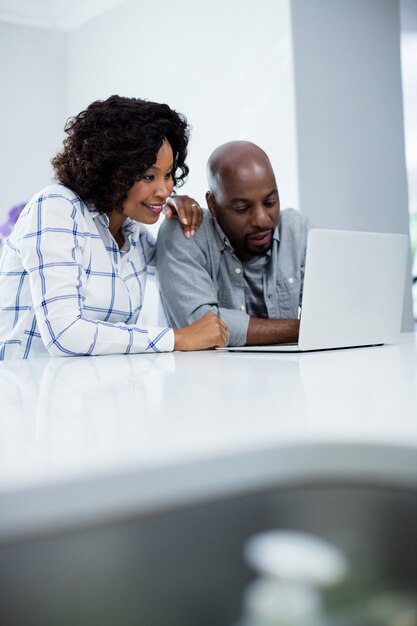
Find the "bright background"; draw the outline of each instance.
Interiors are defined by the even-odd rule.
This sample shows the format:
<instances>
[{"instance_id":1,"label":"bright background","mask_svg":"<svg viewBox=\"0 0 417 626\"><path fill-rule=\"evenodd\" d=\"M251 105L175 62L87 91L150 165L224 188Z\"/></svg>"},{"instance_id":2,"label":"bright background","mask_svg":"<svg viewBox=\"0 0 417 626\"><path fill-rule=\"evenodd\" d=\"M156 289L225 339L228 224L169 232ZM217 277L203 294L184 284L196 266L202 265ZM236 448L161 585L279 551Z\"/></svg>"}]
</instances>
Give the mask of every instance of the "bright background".
<instances>
[{"instance_id":1,"label":"bright background","mask_svg":"<svg viewBox=\"0 0 417 626\"><path fill-rule=\"evenodd\" d=\"M412 190L416 114L412 112L412 78L417 60L410 64L410 47L417 34L415 0L239 0L211 0L210 4L188 0L146 2L139 0L96 2L70 3L66 0L14 0L13 6L23 10L20 17L10 13L10 0L0 0L0 224L12 206L27 200L51 180L50 159L60 148L65 120L98 98L103 99L114 93L165 102L186 115L193 128L188 161L191 173L183 190L203 203L206 189L205 164L210 152L220 143L233 139L250 139L267 151L275 168L283 206L294 206L309 215L318 227L409 233L408 188ZM412 328L411 283L405 298L403 328ZM403 121L407 128L408 185ZM401 72L401 51L403 55L403 82Z\"/></svg>"}]
</instances>

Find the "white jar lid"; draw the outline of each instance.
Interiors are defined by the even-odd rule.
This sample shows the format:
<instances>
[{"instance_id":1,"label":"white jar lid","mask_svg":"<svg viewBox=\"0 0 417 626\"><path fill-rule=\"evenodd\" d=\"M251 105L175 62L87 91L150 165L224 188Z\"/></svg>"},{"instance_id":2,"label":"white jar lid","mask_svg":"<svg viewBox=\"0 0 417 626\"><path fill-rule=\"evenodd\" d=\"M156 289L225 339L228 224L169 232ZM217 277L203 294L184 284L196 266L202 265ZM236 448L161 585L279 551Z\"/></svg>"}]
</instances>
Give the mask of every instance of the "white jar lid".
<instances>
[{"instance_id":1,"label":"white jar lid","mask_svg":"<svg viewBox=\"0 0 417 626\"><path fill-rule=\"evenodd\" d=\"M275 577L284 580L323 586L333 585L345 578L349 568L347 559L343 551L334 545L314 535L308 533L290 530L270 530L258 534L249 539L244 546L244 552L247 562L256 570L262 574Z\"/></svg>"}]
</instances>

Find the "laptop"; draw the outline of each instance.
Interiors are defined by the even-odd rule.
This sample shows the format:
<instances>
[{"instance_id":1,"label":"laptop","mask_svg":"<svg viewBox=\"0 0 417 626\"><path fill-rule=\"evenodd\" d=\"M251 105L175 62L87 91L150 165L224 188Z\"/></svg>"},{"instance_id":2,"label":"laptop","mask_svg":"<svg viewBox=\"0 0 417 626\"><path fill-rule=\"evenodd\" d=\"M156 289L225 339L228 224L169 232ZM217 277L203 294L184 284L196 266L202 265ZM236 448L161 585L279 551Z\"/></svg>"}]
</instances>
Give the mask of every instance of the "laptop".
<instances>
[{"instance_id":1,"label":"laptop","mask_svg":"<svg viewBox=\"0 0 417 626\"><path fill-rule=\"evenodd\" d=\"M297 344L287 344L229 347L222 349L234 352L301 352L378 345L397 342L400 336L409 243L408 235L315 229L311 229L308 236L304 284L300 320L299 340Z\"/></svg>"}]
</instances>

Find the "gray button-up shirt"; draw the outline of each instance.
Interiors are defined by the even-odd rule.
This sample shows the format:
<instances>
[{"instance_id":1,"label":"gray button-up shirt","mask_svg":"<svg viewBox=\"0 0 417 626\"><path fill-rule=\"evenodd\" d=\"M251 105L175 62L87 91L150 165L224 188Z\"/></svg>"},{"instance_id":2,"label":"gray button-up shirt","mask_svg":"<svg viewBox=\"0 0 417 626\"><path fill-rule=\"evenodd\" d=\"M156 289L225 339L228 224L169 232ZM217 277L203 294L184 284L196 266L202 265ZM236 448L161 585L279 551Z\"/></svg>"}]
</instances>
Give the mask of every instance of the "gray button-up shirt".
<instances>
[{"instance_id":1,"label":"gray button-up shirt","mask_svg":"<svg viewBox=\"0 0 417 626\"><path fill-rule=\"evenodd\" d=\"M245 284L247 294L248 284L244 275L244 264L236 256L230 243L216 220L205 209L203 223L194 237L188 240L184 237L182 228L176 219L165 220L159 231L157 243L157 265L163 300L170 323L175 327L182 327L195 321L210 311L218 315L227 323L229 332L229 345L245 345L250 316L247 311L249 303L245 296ZM264 305L269 319L297 319L302 295L307 237L309 226L308 219L292 208L281 212L278 225L274 233L272 246L267 255L267 261L259 278ZM254 294L250 296L253 307Z\"/></svg>"}]
</instances>

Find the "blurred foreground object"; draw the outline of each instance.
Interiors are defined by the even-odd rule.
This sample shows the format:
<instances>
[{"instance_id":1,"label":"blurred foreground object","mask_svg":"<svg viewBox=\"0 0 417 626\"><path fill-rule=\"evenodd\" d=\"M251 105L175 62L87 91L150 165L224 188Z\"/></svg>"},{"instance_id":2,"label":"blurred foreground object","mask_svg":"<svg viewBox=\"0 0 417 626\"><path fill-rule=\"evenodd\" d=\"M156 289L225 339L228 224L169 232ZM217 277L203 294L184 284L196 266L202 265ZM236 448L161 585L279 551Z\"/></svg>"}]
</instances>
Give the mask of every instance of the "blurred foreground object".
<instances>
[{"instance_id":1,"label":"blurred foreground object","mask_svg":"<svg viewBox=\"0 0 417 626\"><path fill-rule=\"evenodd\" d=\"M384 589L367 589L360 602L345 594L350 582L349 576L352 572L348 558L340 548L313 534L293 530L278 529L261 532L253 536L245 543L243 552L247 562L260 575L246 587L243 596L242 620L235 626L417 626L417 599L415 594L388 586Z\"/></svg>"},{"instance_id":2,"label":"blurred foreground object","mask_svg":"<svg viewBox=\"0 0 417 626\"><path fill-rule=\"evenodd\" d=\"M323 610L320 587L334 586L345 578L349 570L347 558L339 548L310 533L288 530L270 530L255 535L244 545L244 552L247 562L260 573L260 577L254 580L247 588L244 595L244 618L242 626L323 626L327 623Z\"/></svg>"}]
</instances>

